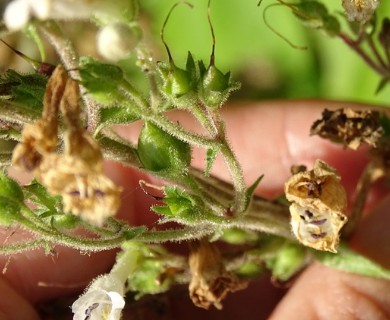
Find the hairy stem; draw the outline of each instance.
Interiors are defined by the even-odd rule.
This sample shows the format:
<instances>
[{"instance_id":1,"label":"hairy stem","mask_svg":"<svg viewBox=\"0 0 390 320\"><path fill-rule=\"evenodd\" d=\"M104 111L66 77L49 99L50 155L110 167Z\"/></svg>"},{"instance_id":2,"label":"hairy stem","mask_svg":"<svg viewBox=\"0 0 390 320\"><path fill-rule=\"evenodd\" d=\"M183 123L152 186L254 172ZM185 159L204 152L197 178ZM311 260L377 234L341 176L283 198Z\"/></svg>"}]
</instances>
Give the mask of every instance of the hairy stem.
<instances>
[{"instance_id":1,"label":"hairy stem","mask_svg":"<svg viewBox=\"0 0 390 320\"><path fill-rule=\"evenodd\" d=\"M364 208L368 195L373 183L380 178L384 176L385 173L382 167L378 165L371 161L366 167L360 177L358 183L356 187L355 196L355 200L351 212L351 216L348 221L347 225L343 228L343 236L347 238L351 237L356 228L360 221L363 213Z\"/></svg>"}]
</instances>

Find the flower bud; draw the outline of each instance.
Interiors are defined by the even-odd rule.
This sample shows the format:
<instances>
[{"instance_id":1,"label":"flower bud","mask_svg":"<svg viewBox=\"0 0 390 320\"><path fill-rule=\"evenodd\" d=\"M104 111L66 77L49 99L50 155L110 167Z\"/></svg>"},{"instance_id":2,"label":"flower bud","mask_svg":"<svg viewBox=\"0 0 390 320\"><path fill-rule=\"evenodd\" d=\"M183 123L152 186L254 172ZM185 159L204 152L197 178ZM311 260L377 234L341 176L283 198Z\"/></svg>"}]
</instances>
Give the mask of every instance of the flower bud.
<instances>
[{"instance_id":1,"label":"flower bud","mask_svg":"<svg viewBox=\"0 0 390 320\"><path fill-rule=\"evenodd\" d=\"M199 98L205 106L212 108L217 108L221 106L228 98L231 92L239 88L239 84L231 81L230 72L223 74L215 65L211 65L206 69L202 62L199 62L199 68L201 76L201 80L199 84Z\"/></svg>"},{"instance_id":2,"label":"flower bud","mask_svg":"<svg viewBox=\"0 0 390 320\"><path fill-rule=\"evenodd\" d=\"M176 138L149 122L146 122L141 131L138 142L138 155L145 169L156 171L167 170L180 171L184 169L190 164L191 158L191 150L188 144Z\"/></svg>"},{"instance_id":3,"label":"flower bud","mask_svg":"<svg viewBox=\"0 0 390 320\"><path fill-rule=\"evenodd\" d=\"M110 61L115 62L129 57L131 53L137 45L141 37L141 32L139 28L135 26L129 26L128 24L117 22L105 26L100 29L97 35L97 47L98 51L102 57Z\"/></svg>"}]
</instances>

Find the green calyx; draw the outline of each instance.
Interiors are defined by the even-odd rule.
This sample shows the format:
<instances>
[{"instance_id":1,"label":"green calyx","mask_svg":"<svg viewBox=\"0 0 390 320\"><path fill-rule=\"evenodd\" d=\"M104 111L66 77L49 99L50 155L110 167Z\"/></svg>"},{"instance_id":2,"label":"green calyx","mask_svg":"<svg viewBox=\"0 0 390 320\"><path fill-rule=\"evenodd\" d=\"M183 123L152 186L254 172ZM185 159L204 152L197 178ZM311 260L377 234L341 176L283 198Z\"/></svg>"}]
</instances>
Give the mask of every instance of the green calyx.
<instances>
[{"instance_id":1,"label":"green calyx","mask_svg":"<svg viewBox=\"0 0 390 320\"><path fill-rule=\"evenodd\" d=\"M187 59L186 69L182 69L177 67L172 60L167 64L161 62L158 66L158 70L161 76L163 82L161 88L162 91L171 104L178 107L185 107L192 104L194 100L196 87L196 69L194 59L189 51Z\"/></svg>"},{"instance_id":2,"label":"green calyx","mask_svg":"<svg viewBox=\"0 0 390 320\"><path fill-rule=\"evenodd\" d=\"M145 122L140 134L138 141L138 154L141 162L145 169L155 172L158 172L163 170L180 173L186 170L191 161L191 149L189 145L183 141L179 140L155 125L149 122Z\"/></svg>"},{"instance_id":3,"label":"green calyx","mask_svg":"<svg viewBox=\"0 0 390 320\"><path fill-rule=\"evenodd\" d=\"M216 67L212 64L206 69L202 61L199 61L199 69L201 77L199 83L198 93L200 101L207 107L212 108L217 108L221 106L228 98L231 92L238 89L239 85L237 82L231 81L231 77L230 72L224 74Z\"/></svg>"},{"instance_id":4,"label":"green calyx","mask_svg":"<svg viewBox=\"0 0 390 320\"><path fill-rule=\"evenodd\" d=\"M330 36L337 36L340 32L340 25L337 19L329 14L327 8L321 3L317 1L302 1L298 4L292 5L293 11L298 18L307 26L316 29L321 29Z\"/></svg>"}]
</instances>

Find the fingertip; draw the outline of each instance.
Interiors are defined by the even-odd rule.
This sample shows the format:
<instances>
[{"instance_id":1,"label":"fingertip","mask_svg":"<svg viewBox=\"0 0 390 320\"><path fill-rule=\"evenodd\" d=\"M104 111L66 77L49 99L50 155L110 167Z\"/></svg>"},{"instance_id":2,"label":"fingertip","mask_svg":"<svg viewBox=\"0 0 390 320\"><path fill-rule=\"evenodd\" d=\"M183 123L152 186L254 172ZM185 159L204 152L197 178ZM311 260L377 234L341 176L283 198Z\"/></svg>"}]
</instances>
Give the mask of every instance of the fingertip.
<instances>
[{"instance_id":1,"label":"fingertip","mask_svg":"<svg viewBox=\"0 0 390 320\"><path fill-rule=\"evenodd\" d=\"M9 320L27 320L25 319L34 320L40 320L39 316L31 304L22 296L4 279L0 277L0 319Z\"/></svg>"},{"instance_id":2,"label":"fingertip","mask_svg":"<svg viewBox=\"0 0 390 320\"><path fill-rule=\"evenodd\" d=\"M390 269L390 235L389 231L390 219L389 211L390 205L390 198L388 195L362 220L353 237L351 240L351 245L358 251L364 255L385 267Z\"/></svg>"},{"instance_id":3,"label":"fingertip","mask_svg":"<svg viewBox=\"0 0 390 320\"><path fill-rule=\"evenodd\" d=\"M347 273L326 267L319 264L315 264L308 268L297 281L275 310L269 319L274 320L279 320L290 319L292 315L299 315L299 319L328 319L337 320L360 319L389 319L390 315L390 282L385 280L361 276L355 274Z\"/></svg>"}]
</instances>

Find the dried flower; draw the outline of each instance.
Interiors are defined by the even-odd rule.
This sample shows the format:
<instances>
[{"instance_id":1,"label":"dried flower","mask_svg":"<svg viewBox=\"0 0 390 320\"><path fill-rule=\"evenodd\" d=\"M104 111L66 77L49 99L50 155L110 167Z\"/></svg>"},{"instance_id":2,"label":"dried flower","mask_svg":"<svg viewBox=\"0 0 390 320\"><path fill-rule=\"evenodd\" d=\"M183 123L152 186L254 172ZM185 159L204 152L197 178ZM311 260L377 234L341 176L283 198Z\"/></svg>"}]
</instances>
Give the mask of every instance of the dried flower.
<instances>
[{"instance_id":1,"label":"dried flower","mask_svg":"<svg viewBox=\"0 0 390 320\"><path fill-rule=\"evenodd\" d=\"M64 211L73 213L97 225L102 225L106 218L116 213L120 205L120 195L121 189L105 176L103 170L103 158L98 144L82 126L80 121L81 113L79 102L80 97L78 83L74 80L68 77L62 66L58 66L49 80L46 90L44 101L43 116L33 124L26 125L22 133L22 141L15 149L13 156L13 163L27 170L33 170L36 178L51 194L63 196ZM58 124L57 119L59 110L61 110L67 129L64 135L64 152L60 154L56 153Z\"/></svg>"},{"instance_id":2,"label":"dried flower","mask_svg":"<svg viewBox=\"0 0 390 320\"><path fill-rule=\"evenodd\" d=\"M84 294L75 301L72 306L72 311L74 314L73 320L119 320L121 317L121 312L125 305L125 302L123 297L124 293L124 283L113 274L106 274L94 280Z\"/></svg>"},{"instance_id":3,"label":"dried flower","mask_svg":"<svg viewBox=\"0 0 390 320\"><path fill-rule=\"evenodd\" d=\"M247 283L239 280L235 274L226 270L222 262L222 258L220 253L216 247L206 241L202 241L193 245L189 258L189 265L192 276L189 286L190 298L196 306L206 309L213 305L218 309L222 309L222 304L221 302L229 292L234 292L246 288Z\"/></svg>"},{"instance_id":4,"label":"dried flower","mask_svg":"<svg viewBox=\"0 0 390 320\"><path fill-rule=\"evenodd\" d=\"M290 207L292 231L301 243L307 246L320 250L324 250L336 253L336 247L339 241L339 231L348 220L344 213L345 212L347 203L345 190L340 182L340 178L336 171L324 162L320 160L316 160L313 170L300 172L292 176L285 184L285 191L287 199L292 202Z\"/></svg>"},{"instance_id":5,"label":"dried flower","mask_svg":"<svg viewBox=\"0 0 390 320\"><path fill-rule=\"evenodd\" d=\"M365 23L370 20L375 11L380 3L380 0L342 0L342 4L346 12L347 16L350 21L358 21L362 23Z\"/></svg>"},{"instance_id":6,"label":"dried flower","mask_svg":"<svg viewBox=\"0 0 390 320\"><path fill-rule=\"evenodd\" d=\"M346 109L340 109L332 111L325 109L322 114L322 119L315 121L311 128L311 135L318 135L323 138L328 139L334 142L340 143L354 150L356 150L363 142L375 147L378 141L383 136L383 129L380 122L380 116L379 112L370 110L356 111L348 108Z\"/></svg>"}]
</instances>

